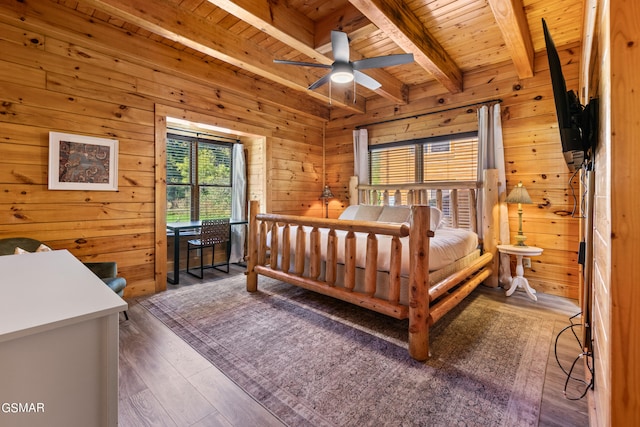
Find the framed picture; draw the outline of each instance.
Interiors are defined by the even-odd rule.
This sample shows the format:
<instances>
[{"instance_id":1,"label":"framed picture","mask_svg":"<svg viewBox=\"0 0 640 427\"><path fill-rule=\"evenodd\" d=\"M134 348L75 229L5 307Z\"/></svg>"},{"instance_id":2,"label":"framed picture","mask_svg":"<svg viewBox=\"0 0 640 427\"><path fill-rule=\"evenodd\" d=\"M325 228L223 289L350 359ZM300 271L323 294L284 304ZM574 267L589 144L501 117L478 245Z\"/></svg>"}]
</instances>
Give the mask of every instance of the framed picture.
<instances>
[{"instance_id":1,"label":"framed picture","mask_svg":"<svg viewBox=\"0 0 640 427\"><path fill-rule=\"evenodd\" d=\"M118 140L54 132L49 132L49 176L48 189L53 190L83 190L118 191L117 179L118 171Z\"/></svg>"}]
</instances>

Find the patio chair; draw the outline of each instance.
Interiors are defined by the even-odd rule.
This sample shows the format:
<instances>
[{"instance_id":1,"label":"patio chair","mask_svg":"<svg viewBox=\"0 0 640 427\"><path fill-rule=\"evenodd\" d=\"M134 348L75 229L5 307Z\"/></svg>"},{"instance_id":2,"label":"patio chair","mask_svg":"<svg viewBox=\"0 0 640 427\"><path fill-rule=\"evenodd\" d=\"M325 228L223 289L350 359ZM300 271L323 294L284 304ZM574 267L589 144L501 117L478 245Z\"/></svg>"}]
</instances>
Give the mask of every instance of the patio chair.
<instances>
[{"instance_id":1,"label":"patio chair","mask_svg":"<svg viewBox=\"0 0 640 427\"><path fill-rule=\"evenodd\" d=\"M230 219L213 219L211 220L202 220L201 224L200 233L198 237L187 242L187 273L193 276L201 279L203 278L204 262L204 249L211 248L212 254L211 265L205 268L212 268L229 273L230 245ZM199 276L190 270L189 263L190 265L191 252L195 250L200 250L200 274ZM224 243L226 263L215 264L215 247ZM222 265L226 265L226 271L217 267Z\"/></svg>"}]
</instances>

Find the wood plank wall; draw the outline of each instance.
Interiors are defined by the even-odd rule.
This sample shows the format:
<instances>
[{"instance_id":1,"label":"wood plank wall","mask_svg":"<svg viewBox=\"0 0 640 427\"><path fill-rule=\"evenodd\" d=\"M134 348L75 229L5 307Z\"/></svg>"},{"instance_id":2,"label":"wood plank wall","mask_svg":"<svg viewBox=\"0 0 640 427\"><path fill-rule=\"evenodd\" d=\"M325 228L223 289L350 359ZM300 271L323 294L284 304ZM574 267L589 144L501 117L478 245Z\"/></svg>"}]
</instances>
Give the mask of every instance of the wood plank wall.
<instances>
[{"instance_id":1,"label":"wood plank wall","mask_svg":"<svg viewBox=\"0 0 640 427\"><path fill-rule=\"evenodd\" d=\"M640 279L640 270L636 264L640 258L640 194L638 190L640 183L640 122L637 117L640 110L639 84L640 53L637 49L640 44L640 31L637 24L640 19L640 3L634 2L610 0L610 12L611 90L610 129L611 134L610 147L610 184L611 234L607 236L610 240L611 272L608 297L612 298L601 303L611 303L610 334L611 393L604 394L611 399L611 425L640 425L640 357L638 351L640 347L640 292L638 286Z\"/></svg>"},{"instance_id":2,"label":"wood plank wall","mask_svg":"<svg viewBox=\"0 0 640 427\"><path fill-rule=\"evenodd\" d=\"M601 142L596 149L595 162L597 166L595 171L594 242L593 246L594 256L593 264L594 270L592 290L594 303L592 317L593 335L594 368L597 385L594 390L594 402L596 410L592 417L594 426L611 426L611 401L612 393L611 374L612 370L611 359L611 275L611 198L610 159L607 147L611 147L610 122L610 118L606 111L611 109L611 83L609 78L600 78L607 74L612 60L608 54L594 68L593 81L600 82L600 87L596 87L597 94L601 96L601 108L600 112L601 122L599 137ZM608 53L610 44L609 21L610 15L608 10L602 10L599 14L601 21L597 23L599 51Z\"/></svg>"},{"instance_id":3,"label":"wood plank wall","mask_svg":"<svg viewBox=\"0 0 640 427\"><path fill-rule=\"evenodd\" d=\"M525 272L533 287L540 291L577 299L579 295L577 258L579 229L579 219L570 216L575 207L569 182L571 175L563 159L546 56L544 52L536 56L534 78L519 79L510 63L491 69L480 69L466 73L464 79L465 92L455 95L447 94L440 86L433 84L410 90L411 104L407 106L390 105L382 99L368 102L366 115L332 119L327 126L327 169L328 183L338 198L330 202L330 217L336 217L348 204L348 176L353 173L353 147L351 131L357 126L368 128L371 144L477 130L477 106L450 110L456 107L498 98L502 99L502 115L508 191L521 180L535 203L523 206L523 227L528 239L526 243L544 248L544 254L532 259L533 268ZM580 45L562 46L559 51L568 88L578 89ZM509 206L509 219L512 236L517 232L517 206ZM392 118L407 118L399 121L369 126L367 124L387 120ZM574 187L579 198L578 183L574 179ZM435 113L416 118L412 117L424 113Z\"/></svg>"},{"instance_id":4,"label":"wood plank wall","mask_svg":"<svg viewBox=\"0 0 640 427\"><path fill-rule=\"evenodd\" d=\"M640 7L637 2L613 0L607 2L591 0L596 18L594 51L598 53L583 70L591 79L587 93L600 98L600 129L595 161L596 183L595 187L593 310L592 322L595 381L593 396L595 410L591 419L591 426L640 426L640 369L638 351L640 344L640 294L638 286L640 271L636 264L640 256L640 225L638 188L640 184L640 171L637 165L640 154L638 111L640 107L638 95L640 56L637 50L640 40L640 32L636 23L640 18Z\"/></svg>"},{"instance_id":5,"label":"wood plank wall","mask_svg":"<svg viewBox=\"0 0 640 427\"><path fill-rule=\"evenodd\" d=\"M156 221L162 221L154 204L164 199L155 190L155 111L158 105L200 113L211 124L223 123L231 130L265 140L262 164L271 170L254 170L249 178L263 180L259 185L270 192L271 211L279 213L321 215L321 204L318 198L321 188L322 121L289 112L276 105L257 100L249 86L245 92L228 90L244 86L230 80L228 69L216 73L216 65L161 43L135 35L47 0L10 1L0 4L0 224L0 238L22 236L40 239L56 249L67 249L84 261L117 261L120 274L128 280L125 297L152 293L167 286L160 265L167 260L156 260L156 243L164 236L156 236ZM47 190L48 131L56 131L119 139L119 192L51 191ZM224 76L216 82L214 75Z\"/></svg>"}]
</instances>

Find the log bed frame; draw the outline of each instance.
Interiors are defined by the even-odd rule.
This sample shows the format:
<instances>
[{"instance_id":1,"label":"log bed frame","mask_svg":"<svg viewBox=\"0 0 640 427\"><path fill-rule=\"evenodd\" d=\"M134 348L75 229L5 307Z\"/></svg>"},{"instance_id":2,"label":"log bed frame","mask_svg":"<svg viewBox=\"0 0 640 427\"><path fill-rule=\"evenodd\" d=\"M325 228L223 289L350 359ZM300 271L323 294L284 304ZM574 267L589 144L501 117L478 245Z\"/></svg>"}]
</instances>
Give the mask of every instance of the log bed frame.
<instances>
[{"instance_id":1,"label":"log bed frame","mask_svg":"<svg viewBox=\"0 0 640 427\"><path fill-rule=\"evenodd\" d=\"M247 292L257 292L258 275L263 275L345 301L399 319L409 319L408 347L410 356L416 360L423 361L429 358L429 327L452 309L495 271L491 264L495 257L492 250L486 250L486 232L484 253L471 265L430 286L428 266L429 250L429 239L435 234L429 229L430 219L430 207L423 205L411 205L410 223L399 224L383 223L372 221L357 221L259 213L259 202L251 200L248 243ZM385 299L374 296L376 292L378 245L378 234L392 237L392 249L390 254L388 294ZM401 280L400 268L402 251L400 237L409 236L410 259L409 286L409 305L403 305L399 303ZM363 292L354 291L356 276L355 254L356 248L355 232L368 233L367 237ZM335 286L338 267L336 229L348 232L345 240L344 287ZM329 229L326 251L325 274L321 277L321 260L320 228ZM297 227L292 272L289 267L291 263L291 240L289 230L291 226L306 226L312 230L308 233ZM475 189L465 188L473 194L469 199L473 205L470 209L472 221L475 214ZM483 190L485 201L492 198L491 189L486 180ZM305 251L307 237L310 243L310 255L307 260ZM282 242L278 242L278 227L283 227ZM379 188L361 188L356 191L379 191ZM271 231L272 243L267 248L267 235ZM491 236L492 221L485 228ZM491 211L490 201L482 213ZM455 207L452 202L452 218L456 218ZM350 200L362 200L363 194Z\"/></svg>"}]
</instances>

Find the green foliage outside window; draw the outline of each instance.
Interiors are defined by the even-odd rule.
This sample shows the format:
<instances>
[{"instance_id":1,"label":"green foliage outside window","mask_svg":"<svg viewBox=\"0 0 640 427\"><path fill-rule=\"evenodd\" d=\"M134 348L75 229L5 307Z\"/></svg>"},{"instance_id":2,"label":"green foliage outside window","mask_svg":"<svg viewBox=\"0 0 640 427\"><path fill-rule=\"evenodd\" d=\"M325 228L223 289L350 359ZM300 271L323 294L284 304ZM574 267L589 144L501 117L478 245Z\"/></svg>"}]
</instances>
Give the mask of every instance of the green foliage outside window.
<instances>
[{"instance_id":1,"label":"green foliage outside window","mask_svg":"<svg viewBox=\"0 0 640 427\"><path fill-rule=\"evenodd\" d=\"M232 181L232 145L228 143L213 142L200 138L188 137L180 135L168 135L167 150L167 222L183 222L187 221L230 217L231 213Z\"/></svg>"}]
</instances>

